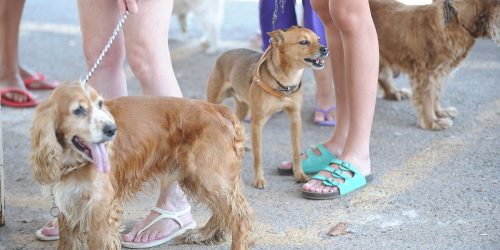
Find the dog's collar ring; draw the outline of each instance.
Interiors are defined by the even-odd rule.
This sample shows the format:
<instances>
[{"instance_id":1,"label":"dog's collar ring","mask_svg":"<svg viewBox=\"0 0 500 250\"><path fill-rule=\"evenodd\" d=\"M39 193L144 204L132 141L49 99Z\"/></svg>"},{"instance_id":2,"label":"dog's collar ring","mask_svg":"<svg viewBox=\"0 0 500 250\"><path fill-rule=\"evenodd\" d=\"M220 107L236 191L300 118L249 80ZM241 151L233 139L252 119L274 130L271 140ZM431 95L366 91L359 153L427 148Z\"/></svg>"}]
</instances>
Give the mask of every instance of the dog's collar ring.
<instances>
[{"instance_id":1,"label":"dog's collar ring","mask_svg":"<svg viewBox=\"0 0 500 250\"><path fill-rule=\"evenodd\" d=\"M53 217L58 217L60 213L60 212L59 208L57 206L53 206L50 210L50 215Z\"/></svg>"}]
</instances>

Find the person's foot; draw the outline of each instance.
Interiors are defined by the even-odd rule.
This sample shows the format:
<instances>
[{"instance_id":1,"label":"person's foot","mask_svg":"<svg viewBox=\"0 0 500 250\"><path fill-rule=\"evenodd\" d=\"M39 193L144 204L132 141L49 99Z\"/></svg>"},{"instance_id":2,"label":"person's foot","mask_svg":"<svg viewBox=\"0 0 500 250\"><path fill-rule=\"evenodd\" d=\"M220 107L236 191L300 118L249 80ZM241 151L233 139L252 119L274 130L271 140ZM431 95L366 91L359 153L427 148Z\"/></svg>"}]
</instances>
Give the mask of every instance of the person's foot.
<instances>
[{"instance_id":1,"label":"person's foot","mask_svg":"<svg viewBox=\"0 0 500 250\"><path fill-rule=\"evenodd\" d=\"M291 161L284 161L279 164L278 168L282 170L291 170L293 167L293 162ZM311 149L314 154L318 156L322 155L321 154L320 150L317 147L313 146L312 145ZM333 155L338 155L336 151L331 149L329 145L323 144L324 147ZM308 157L309 156L305 153L301 153L301 160L306 160Z\"/></svg>"},{"instance_id":2,"label":"person's foot","mask_svg":"<svg viewBox=\"0 0 500 250\"><path fill-rule=\"evenodd\" d=\"M0 79L0 88L8 88L17 89L25 91L29 94L29 92L24 85L24 84L20 76L18 76L12 79ZM8 99L13 102L20 103L26 102L29 100L29 96L25 95L20 92L8 91L10 92L5 93L3 97Z\"/></svg>"},{"instance_id":3,"label":"person's foot","mask_svg":"<svg viewBox=\"0 0 500 250\"><path fill-rule=\"evenodd\" d=\"M311 180L303 185L303 190L318 193L329 193L338 192L338 188L334 186L333 187L324 185L323 181L315 179L311 179ZM351 163L355 166L357 166L360 172L365 176L370 175L371 171L370 159L364 160L358 160L354 158L345 158L344 161ZM332 173L327 171L320 171L318 174L323 176L327 178L331 178L337 182L341 183L345 180L333 177ZM335 169L339 169L339 166L336 164L330 164L330 168L331 167ZM347 175L351 176L354 173L346 172Z\"/></svg>"},{"instance_id":4,"label":"person's foot","mask_svg":"<svg viewBox=\"0 0 500 250\"><path fill-rule=\"evenodd\" d=\"M19 66L20 72L20 76L22 80L24 86L32 90L49 90L54 88L60 83L56 81L50 81L46 79L44 74L37 72L34 71L28 68L23 66Z\"/></svg>"},{"instance_id":5,"label":"person's foot","mask_svg":"<svg viewBox=\"0 0 500 250\"><path fill-rule=\"evenodd\" d=\"M180 229L180 225L175 221L171 219L162 219L155 223L151 226L139 234L137 233L149 224L156 218L161 214L154 211L151 211L149 215L144 219L134 225L130 232L122 236L123 241L127 242L144 243L152 241L161 239L167 237L171 235ZM179 216L179 219L182 225L187 225L194 222L191 212L189 212ZM169 207L160 207L160 208L168 211L175 212L181 211L185 208L178 209Z\"/></svg>"},{"instance_id":6,"label":"person's foot","mask_svg":"<svg viewBox=\"0 0 500 250\"><path fill-rule=\"evenodd\" d=\"M35 235L38 240L45 241L49 241L58 240L59 238L59 228L57 218L54 218L46 223L44 226L36 231Z\"/></svg>"},{"instance_id":7,"label":"person's foot","mask_svg":"<svg viewBox=\"0 0 500 250\"><path fill-rule=\"evenodd\" d=\"M335 111L335 106L333 105L325 108L318 106L315 110L314 115L313 122L318 125L329 126L333 126L336 124Z\"/></svg>"}]
</instances>

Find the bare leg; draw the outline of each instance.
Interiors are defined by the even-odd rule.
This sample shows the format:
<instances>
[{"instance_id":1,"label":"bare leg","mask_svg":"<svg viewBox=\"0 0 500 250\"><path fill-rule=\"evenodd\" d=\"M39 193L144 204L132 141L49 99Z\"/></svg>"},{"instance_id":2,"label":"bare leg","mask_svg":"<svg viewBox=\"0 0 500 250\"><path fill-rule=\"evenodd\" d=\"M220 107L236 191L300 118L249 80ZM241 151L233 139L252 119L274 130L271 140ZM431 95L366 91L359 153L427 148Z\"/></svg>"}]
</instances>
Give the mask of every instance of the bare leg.
<instances>
[{"instance_id":1,"label":"bare leg","mask_svg":"<svg viewBox=\"0 0 500 250\"><path fill-rule=\"evenodd\" d=\"M131 15L124 28L125 38L125 45L127 53L127 59L135 75L141 84L144 95L155 95L183 97L173 70L168 43L168 33L173 5L173 1L141 1L138 14ZM159 215L153 211L144 220L136 224L130 232L123 236L123 241L146 242L163 238L175 232L180 226L172 220L161 220L137 236L137 232ZM185 194L176 183L161 189L156 206L161 209L174 212L182 210L186 208L188 204ZM188 213L179 217L185 226L193 221L191 213Z\"/></svg>"},{"instance_id":2,"label":"bare leg","mask_svg":"<svg viewBox=\"0 0 500 250\"><path fill-rule=\"evenodd\" d=\"M371 166L369 154L369 143L375 104L379 62L377 36L370 12L368 0L356 0L346 1L332 0L328 2L320 0L314 0L313 5L324 23L327 34L328 43L332 50L339 52L332 58L333 72L337 97L337 116L338 122L333 136L325 145L333 154L338 155L340 159L351 163L359 169L363 175L368 175L371 171ZM302 187L306 190L320 192L334 192L337 187L326 187L320 181L312 179ZM320 174L331 178L330 172L322 171ZM330 16L327 15L326 10L329 10Z\"/></svg>"},{"instance_id":3,"label":"bare leg","mask_svg":"<svg viewBox=\"0 0 500 250\"><path fill-rule=\"evenodd\" d=\"M80 27L82 32L83 46L83 50L86 62L88 68L92 67L110 36L120 17L117 2L110 0L79 0L78 5L80 20ZM123 32L120 32L103 60L89 82L104 98L113 98L127 95L126 81L123 66L123 62L125 55ZM128 25L129 19L125 25Z\"/></svg>"},{"instance_id":4,"label":"bare leg","mask_svg":"<svg viewBox=\"0 0 500 250\"><path fill-rule=\"evenodd\" d=\"M124 27L125 38L121 32L114 42L108 53L91 79L90 84L95 88L106 98L112 98L127 95L125 77L122 65L125 55L125 46L127 50L127 58L135 74L141 83L144 94L183 97L174 74L168 47L168 30L172 8L172 1L140 1L139 13L130 15ZM88 67L92 66L106 42L120 17L117 2L112 0L79 0L80 21L83 37L84 53ZM163 238L171 234L179 228L178 224L171 220L161 220L139 235L137 232L159 215L152 211L146 218L135 225L131 231L123 236L123 241L146 242ZM161 189L156 206L161 209L174 212L182 210L188 206L187 199L177 183ZM192 217L189 213L179 217L183 224L188 224L192 221Z\"/></svg>"},{"instance_id":5,"label":"bare leg","mask_svg":"<svg viewBox=\"0 0 500 250\"><path fill-rule=\"evenodd\" d=\"M132 15L125 26L125 43L127 54L127 59L135 75L138 79L142 86L143 93L147 95L155 95L183 97L173 70L168 43L168 33L173 5L173 1L140 1L140 10L137 14Z\"/></svg>"},{"instance_id":6,"label":"bare leg","mask_svg":"<svg viewBox=\"0 0 500 250\"><path fill-rule=\"evenodd\" d=\"M25 0L7 1L0 1L0 87L8 87L26 90L19 72L18 51L19 31L19 27ZM27 101L27 97L25 95L14 93L7 93L6 97L16 102L23 102Z\"/></svg>"},{"instance_id":7,"label":"bare leg","mask_svg":"<svg viewBox=\"0 0 500 250\"><path fill-rule=\"evenodd\" d=\"M316 103L316 107L323 110L327 110L336 105L335 95L333 81L332 71L330 62L326 62L325 67L321 70L314 70L313 73L315 79L316 85L316 92L315 97ZM325 115L321 112L314 112L314 121L319 122L327 120L331 121L335 121L335 110L332 110Z\"/></svg>"}]
</instances>

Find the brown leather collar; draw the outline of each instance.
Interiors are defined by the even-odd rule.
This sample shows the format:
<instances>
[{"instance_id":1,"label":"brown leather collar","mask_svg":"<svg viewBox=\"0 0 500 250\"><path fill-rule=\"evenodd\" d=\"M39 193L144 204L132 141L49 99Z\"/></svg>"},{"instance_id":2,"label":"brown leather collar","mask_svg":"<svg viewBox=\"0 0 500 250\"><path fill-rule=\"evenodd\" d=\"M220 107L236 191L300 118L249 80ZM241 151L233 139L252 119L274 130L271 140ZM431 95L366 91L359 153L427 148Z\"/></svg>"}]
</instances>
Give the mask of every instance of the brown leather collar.
<instances>
[{"instance_id":1,"label":"brown leather collar","mask_svg":"<svg viewBox=\"0 0 500 250\"><path fill-rule=\"evenodd\" d=\"M253 75L253 82L257 84L259 86L265 91L270 94L277 97L286 97L291 95L299 90L302 84L302 82L301 81L298 85L290 86L283 86L280 82L275 79L278 84L281 88L282 89L275 89L270 86L263 81L262 82L262 78L260 75L260 68L263 63L263 62L267 60L267 56L269 52L271 49L272 45L270 44L266 50L264 52L258 62Z\"/></svg>"}]
</instances>

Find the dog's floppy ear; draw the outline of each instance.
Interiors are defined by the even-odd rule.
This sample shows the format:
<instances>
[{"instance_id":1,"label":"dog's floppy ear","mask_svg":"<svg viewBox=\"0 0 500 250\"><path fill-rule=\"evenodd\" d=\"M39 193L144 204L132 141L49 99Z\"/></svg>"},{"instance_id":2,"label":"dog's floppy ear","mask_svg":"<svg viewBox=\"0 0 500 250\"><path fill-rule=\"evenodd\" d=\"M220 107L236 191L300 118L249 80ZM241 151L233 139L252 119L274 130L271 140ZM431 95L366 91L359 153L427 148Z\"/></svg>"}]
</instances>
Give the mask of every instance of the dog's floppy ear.
<instances>
[{"instance_id":1,"label":"dog's floppy ear","mask_svg":"<svg viewBox=\"0 0 500 250\"><path fill-rule=\"evenodd\" d=\"M36 181L43 185L50 184L58 180L62 166L62 155L63 149L58 140L56 134L57 115L56 111L49 98L49 99L39 105L35 111L33 125L31 129L31 137L32 143L30 157L30 164L32 168L32 173Z\"/></svg>"},{"instance_id":2,"label":"dog's floppy ear","mask_svg":"<svg viewBox=\"0 0 500 250\"><path fill-rule=\"evenodd\" d=\"M279 46L283 43L284 39L284 31L280 29L266 33L271 37L270 43L274 45Z\"/></svg>"}]
</instances>

